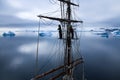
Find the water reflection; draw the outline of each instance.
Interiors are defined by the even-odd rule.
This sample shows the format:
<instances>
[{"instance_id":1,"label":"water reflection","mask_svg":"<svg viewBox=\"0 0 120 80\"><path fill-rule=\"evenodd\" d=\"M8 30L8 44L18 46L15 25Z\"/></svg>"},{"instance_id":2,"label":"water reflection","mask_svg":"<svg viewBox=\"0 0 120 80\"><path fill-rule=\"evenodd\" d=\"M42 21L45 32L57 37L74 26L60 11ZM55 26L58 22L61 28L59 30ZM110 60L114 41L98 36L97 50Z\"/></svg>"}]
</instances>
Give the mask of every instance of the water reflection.
<instances>
[{"instance_id":1,"label":"water reflection","mask_svg":"<svg viewBox=\"0 0 120 80\"><path fill-rule=\"evenodd\" d=\"M29 44L25 44L18 47L18 51L25 54L35 53L36 47L36 43L31 43Z\"/></svg>"},{"instance_id":2,"label":"water reflection","mask_svg":"<svg viewBox=\"0 0 120 80\"><path fill-rule=\"evenodd\" d=\"M11 61L9 68L10 67L12 69L19 69L20 65L21 67L23 63L24 62L22 57L17 57L15 58Z\"/></svg>"},{"instance_id":3,"label":"water reflection","mask_svg":"<svg viewBox=\"0 0 120 80\"><path fill-rule=\"evenodd\" d=\"M120 51L119 46L120 48L120 43L118 38L110 38L106 39L95 36L89 32L84 32L82 36L81 43L81 52L83 56L85 59L85 74L88 80L120 80L120 63L119 65L120 57ZM0 76L1 74L0 80L28 80L32 78L34 74L35 65L35 61L36 47L37 37L32 35L28 36L25 35L23 36L18 36L11 38L7 38L1 37L0 40ZM52 54L52 52L48 52L52 49L49 47L53 46L59 42L61 41L59 40L58 42L57 37L52 38L50 37L45 36L47 37L40 37L40 45L39 50L40 48L39 59L39 65L41 68L41 65L47 63L46 61L49 59L47 55ZM57 60L59 58L55 58L56 55L54 55L52 60L49 62L53 62ZM99 35L106 35L106 33L103 33ZM56 51L55 47L52 51ZM47 65L49 66L52 65L54 66L54 64ZM45 70L47 70L48 67L47 66ZM88 36L89 33L89 38ZM113 32L115 32L114 30ZM54 35L53 33L52 35ZM61 43L60 45L62 45Z\"/></svg>"},{"instance_id":4,"label":"water reflection","mask_svg":"<svg viewBox=\"0 0 120 80\"><path fill-rule=\"evenodd\" d=\"M90 80L116 80L120 79L119 75L120 73L120 65L118 65L118 64L120 60L120 56L119 51L120 53L119 49L120 45L119 40L118 38L112 38L114 37L109 38L105 39L107 38L94 37L96 36L89 38L90 39L83 38L82 43L82 52L85 58L85 60L89 61L85 63L87 64L86 65L87 69L86 67L87 70L86 71L88 75L89 73L88 78L88 79L91 78ZM94 73L96 74L91 74ZM85 43L86 42L88 43Z\"/></svg>"}]
</instances>

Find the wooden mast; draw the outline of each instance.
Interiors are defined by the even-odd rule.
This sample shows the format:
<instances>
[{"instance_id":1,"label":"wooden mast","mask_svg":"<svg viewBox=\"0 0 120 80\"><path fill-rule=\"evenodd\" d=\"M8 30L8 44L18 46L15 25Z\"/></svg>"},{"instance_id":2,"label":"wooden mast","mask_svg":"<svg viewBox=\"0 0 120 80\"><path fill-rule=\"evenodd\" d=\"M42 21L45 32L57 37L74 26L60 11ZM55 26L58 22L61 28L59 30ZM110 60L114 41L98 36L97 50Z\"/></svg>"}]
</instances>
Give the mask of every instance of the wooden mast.
<instances>
[{"instance_id":1,"label":"wooden mast","mask_svg":"<svg viewBox=\"0 0 120 80\"><path fill-rule=\"evenodd\" d=\"M40 18L45 18L58 21L61 22L65 22L65 24L67 28L66 27L67 31L66 29L67 33L66 32L67 36L66 34L66 39L65 43L66 41L65 45L66 45L64 53L65 54L64 65L58 67L47 72L40 75L35 76L33 79L34 80L38 79L54 72L60 69L63 69L64 67L64 72L62 72L59 74L50 79L50 80L54 80L59 77L63 75L63 77L68 76L64 79L67 80L73 80L72 76L73 78L72 72L73 74L73 67L77 66L79 64L83 63L83 59L81 58L74 61L73 62L71 52L72 46L71 41L72 39L70 34L71 34L70 30L71 26L72 28L71 23L75 23L80 22L78 23L83 23L83 21L73 20L71 18L71 5L75 6L79 6L79 5L72 3L71 0L57 0L66 4L67 4L67 9L66 14L67 12L66 16L68 16L64 19L60 18L51 17L40 15L37 16Z\"/></svg>"},{"instance_id":2,"label":"wooden mast","mask_svg":"<svg viewBox=\"0 0 120 80\"><path fill-rule=\"evenodd\" d=\"M66 76L67 76L71 77L72 75L72 70L68 68L72 65L70 64L71 60L71 46L72 48L71 43L70 30L71 22L67 22L67 32L66 39L67 37L66 42L66 48L65 55L66 53L65 57L66 59L64 60L68 62L65 63L68 64L64 66L67 66L65 68L65 72L67 69ZM71 20L71 3L70 5L71 1L72 0L69 0L65 3L67 3L67 19L70 20ZM67 79L67 78L66 77L66 79Z\"/></svg>"}]
</instances>

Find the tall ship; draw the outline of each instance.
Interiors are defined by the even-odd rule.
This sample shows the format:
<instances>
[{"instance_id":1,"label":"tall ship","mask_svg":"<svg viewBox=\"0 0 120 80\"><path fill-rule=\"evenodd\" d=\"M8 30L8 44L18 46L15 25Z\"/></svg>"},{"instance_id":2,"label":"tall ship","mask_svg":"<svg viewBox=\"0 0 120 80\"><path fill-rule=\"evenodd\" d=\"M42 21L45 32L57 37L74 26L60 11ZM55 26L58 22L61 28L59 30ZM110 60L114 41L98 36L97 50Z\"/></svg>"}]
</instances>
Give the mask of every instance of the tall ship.
<instances>
[{"instance_id":1,"label":"tall ship","mask_svg":"<svg viewBox=\"0 0 120 80\"><path fill-rule=\"evenodd\" d=\"M54 20L59 22L58 27L58 32L59 36L58 40L59 40L61 44L60 45L60 49L58 49L58 56L60 56L60 54L63 54L63 56L61 56L62 62L61 64L53 68L52 68L45 72L41 73L37 72L38 69L40 67L37 67L36 71L37 73L36 74L31 80L85 80L84 73L84 60L81 54L80 48L80 44L81 36L80 38L82 31L81 32L79 28L82 28L79 26L83 24L83 21L81 20L77 20L78 18L76 20L75 16L77 16L74 14L75 12L74 8L79 7L79 3L75 3L74 0L56 0L59 2L61 13L60 11L61 16L59 17L55 17L40 15L36 16L39 17L41 19L46 18L44 19ZM38 58L37 56L36 59L36 65L38 65ZM51 54L51 52L48 53ZM54 65L56 64L51 64ZM48 67L50 66L49 64ZM37 55L38 56L38 52ZM38 41L39 43L39 40Z\"/></svg>"}]
</instances>

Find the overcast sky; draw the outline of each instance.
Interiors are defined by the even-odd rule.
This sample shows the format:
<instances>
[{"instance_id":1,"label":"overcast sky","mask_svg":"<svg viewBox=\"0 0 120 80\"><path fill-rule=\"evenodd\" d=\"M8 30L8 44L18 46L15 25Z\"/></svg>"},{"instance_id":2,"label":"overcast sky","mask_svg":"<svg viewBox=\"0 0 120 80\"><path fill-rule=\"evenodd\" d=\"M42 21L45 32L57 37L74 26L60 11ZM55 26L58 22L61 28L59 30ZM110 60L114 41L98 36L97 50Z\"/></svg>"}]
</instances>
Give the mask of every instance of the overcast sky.
<instances>
[{"instance_id":1,"label":"overcast sky","mask_svg":"<svg viewBox=\"0 0 120 80\"><path fill-rule=\"evenodd\" d=\"M54 11L58 9L58 4L53 4L58 0L0 0L0 25L7 24L15 24L20 23L18 24L27 23L31 23L39 20L38 19L36 16L36 15L45 13ZM119 25L120 23L120 0L79 0L80 7L79 15L82 20L86 23L93 24L114 24ZM79 1L78 0L74 0L77 1Z\"/></svg>"}]
</instances>

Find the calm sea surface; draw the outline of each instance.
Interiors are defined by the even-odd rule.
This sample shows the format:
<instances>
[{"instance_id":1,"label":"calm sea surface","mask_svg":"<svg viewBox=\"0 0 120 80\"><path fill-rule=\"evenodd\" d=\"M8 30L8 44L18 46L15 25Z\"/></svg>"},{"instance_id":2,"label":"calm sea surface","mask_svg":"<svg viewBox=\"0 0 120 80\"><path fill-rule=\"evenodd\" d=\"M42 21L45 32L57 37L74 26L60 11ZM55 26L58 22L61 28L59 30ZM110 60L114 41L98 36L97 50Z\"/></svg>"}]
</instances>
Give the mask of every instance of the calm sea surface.
<instances>
[{"instance_id":1,"label":"calm sea surface","mask_svg":"<svg viewBox=\"0 0 120 80\"><path fill-rule=\"evenodd\" d=\"M83 55L85 62L85 76L87 79L88 80L120 80L120 37L115 37L111 36L106 38L107 37L101 37L100 35L96 35L90 32L84 32L81 39L81 54ZM34 32L32 33L27 33L27 32L22 35L18 35L17 36L18 32L15 37L3 37L1 33L0 36L0 80L29 80L34 76L35 70L35 61L36 49L37 43L36 45L37 39L38 38L34 35L29 35L31 34L35 34ZM47 56L52 53L46 51L52 46L56 43L54 42L57 41L57 37L52 37L49 35L44 36L46 37L42 37L40 38L39 53L39 65L44 64L48 58Z\"/></svg>"}]
</instances>

